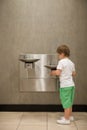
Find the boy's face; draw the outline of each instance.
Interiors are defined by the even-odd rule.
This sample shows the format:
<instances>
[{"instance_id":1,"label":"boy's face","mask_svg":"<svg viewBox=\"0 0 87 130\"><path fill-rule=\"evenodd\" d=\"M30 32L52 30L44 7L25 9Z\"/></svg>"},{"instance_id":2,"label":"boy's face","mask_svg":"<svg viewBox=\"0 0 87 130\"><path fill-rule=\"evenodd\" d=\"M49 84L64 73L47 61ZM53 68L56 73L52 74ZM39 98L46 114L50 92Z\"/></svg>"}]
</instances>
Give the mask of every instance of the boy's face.
<instances>
[{"instance_id":1,"label":"boy's face","mask_svg":"<svg viewBox=\"0 0 87 130\"><path fill-rule=\"evenodd\" d=\"M58 58L61 59L65 58L65 57L64 53L59 54L58 52Z\"/></svg>"}]
</instances>

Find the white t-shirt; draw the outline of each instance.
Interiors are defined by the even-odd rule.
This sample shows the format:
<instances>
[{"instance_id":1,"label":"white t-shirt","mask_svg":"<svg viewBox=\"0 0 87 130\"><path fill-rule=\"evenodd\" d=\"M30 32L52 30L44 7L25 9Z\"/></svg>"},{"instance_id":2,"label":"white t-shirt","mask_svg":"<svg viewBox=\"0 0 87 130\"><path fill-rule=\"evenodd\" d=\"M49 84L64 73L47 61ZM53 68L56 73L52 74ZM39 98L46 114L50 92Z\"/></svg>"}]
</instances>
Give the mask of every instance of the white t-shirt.
<instances>
[{"instance_id":1,"label":"white t-shirt","mask_svg":"<svg viewBox=\"0 0 87 130\"><path fill-rule=\"evenodd\" d=\"M60 87L63 88L68 87L75 86L73 79L72 72L75 71L75 66L73 62L68 58L63 58L65 59L62 59L58 62L57 69L63 70L61 71L61 75L59 76L60 82Z\"/></svg>"}]
</instances>

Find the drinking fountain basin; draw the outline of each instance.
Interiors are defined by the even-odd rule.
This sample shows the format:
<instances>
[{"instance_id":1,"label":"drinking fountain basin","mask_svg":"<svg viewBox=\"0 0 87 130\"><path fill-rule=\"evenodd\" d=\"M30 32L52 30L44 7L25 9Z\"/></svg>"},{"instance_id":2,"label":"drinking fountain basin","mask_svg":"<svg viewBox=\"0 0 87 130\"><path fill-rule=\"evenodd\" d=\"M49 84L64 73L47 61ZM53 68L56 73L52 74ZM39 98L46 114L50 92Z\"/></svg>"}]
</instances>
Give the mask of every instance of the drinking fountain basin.
<instances>
[{"instance_id":1,"label":"drinking fountain basin","mask_svg":"<svg viewBox=\"0 0 87 130\"><path fill-rule=\"evenodd\" d=\"M24 64L25 68L30 69L31 68L35 68L35 62L39 61L41 59L33 58L24 57L19 59L19 60L23 62L24 62Z\"/></svg>"},{"instance_id":2,"label":"drinking fountain basin","mask_svg":"<svg viewBox=\"0 0 87 130\"><path fill-rule=\"evenodd\" d=\"M47 67L45 68L52 70L56 70L56 66L58 65L46 65L43 67Z\"/></svg>"},{"instance_id":3,"label":"drinking fountain basin","mask_svg":"<svg viewBox=\"0 0 87 130\"><path fill-rule=\"evenodd\" d=\"M33 63L38 61L39 60L41 59L37 59L29 58L31 59L27 58L20 58L19 60L26 63Z\"/></svg>"}]
</instances>

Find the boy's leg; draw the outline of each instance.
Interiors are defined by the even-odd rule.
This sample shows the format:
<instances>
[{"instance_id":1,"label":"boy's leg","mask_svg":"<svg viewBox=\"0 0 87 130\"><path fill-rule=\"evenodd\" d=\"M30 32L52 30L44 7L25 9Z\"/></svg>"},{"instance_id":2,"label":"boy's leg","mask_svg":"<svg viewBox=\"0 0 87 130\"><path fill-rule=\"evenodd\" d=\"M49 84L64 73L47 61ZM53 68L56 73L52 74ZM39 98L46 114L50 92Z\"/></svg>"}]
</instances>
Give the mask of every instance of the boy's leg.
<instances>
[{"instance_id":1,"label":"boy's leg","mask_svg":"<svg viewBox=\"0 0 87 130\"><path fill-rule=\"evenodd\" d=\"M57 120L57 123L61 124L66 125L70 124L70 120L71 108L65 108L67 109L63 109L65 110L64 117L59 120Z\"/></svg>"},{"instance_id":2,"label":"boy's leg","mask_svg":"<svg viewBox=\"0 0 87 130\"><path fill-rule=\"evenodd\" d=\"M72 116L72 106L70 109L70 116Z\"/></svg>"},{"instance_id":3,"label":"boy's leg","mask_svg":"<svg viewBox=\"0 0 87 130\"><path fill-rule=\"evenodd\" d=\"M68 119L66 120L70 119L70 117L72 113L72 108L73 107L64 109L64 115L65 119Z\"/></svg>"}]
</instances>

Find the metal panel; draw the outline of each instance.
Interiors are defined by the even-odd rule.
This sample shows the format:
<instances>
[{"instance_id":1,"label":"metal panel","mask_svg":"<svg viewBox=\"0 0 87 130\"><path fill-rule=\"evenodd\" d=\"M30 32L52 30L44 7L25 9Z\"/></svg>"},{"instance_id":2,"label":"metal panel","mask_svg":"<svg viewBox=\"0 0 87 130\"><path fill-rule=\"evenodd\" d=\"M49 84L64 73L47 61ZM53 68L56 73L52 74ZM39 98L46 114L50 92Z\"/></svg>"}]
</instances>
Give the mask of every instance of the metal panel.
<instances>
[{"instance_id":1,"label":"metal panel","mask_svg":"<svg viewBox=\"0 0 87 130\"><path fill-rule=\"evenodd\" d=\"M57 90L56 86L57 88L56 83L56 79L53 79L47 78L45 79L22 79L21 82L20 86L21 85L20 91L22 92L26 92L30 91L35 92L41 92L42 91L43 92L48 91L46 92L56 91Z\"/></svg>"},{"instance_id":2,"label":"metal panel","mask_svg":"<svg viewBox=\"0 0 87 130\"><path fill-rule=\"evenodd\" d=\"M20 55L19 59L21 59L25 58L25 59L20 61L20 91L26 91L24 92L33 91L56 91L57 89L57 78L54 76L50 76L50 74L51 70L45 67L45 65L57 65L58 60L56 55L55 54L51 55L53 54L23 54L25 55ZM37 59L39 59L39 60L33 63L29 62L30 63L26 62L26 61L31 61L31 58L33 62L34 61ZM25 62L23 62L21 61L25 61Z\"/></svg>"}]
</instances>

